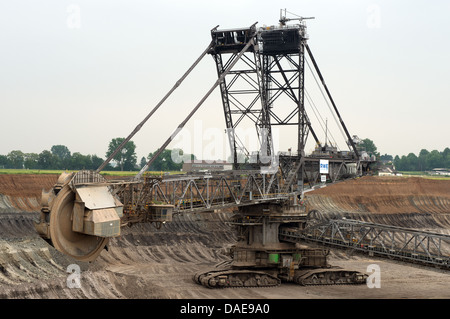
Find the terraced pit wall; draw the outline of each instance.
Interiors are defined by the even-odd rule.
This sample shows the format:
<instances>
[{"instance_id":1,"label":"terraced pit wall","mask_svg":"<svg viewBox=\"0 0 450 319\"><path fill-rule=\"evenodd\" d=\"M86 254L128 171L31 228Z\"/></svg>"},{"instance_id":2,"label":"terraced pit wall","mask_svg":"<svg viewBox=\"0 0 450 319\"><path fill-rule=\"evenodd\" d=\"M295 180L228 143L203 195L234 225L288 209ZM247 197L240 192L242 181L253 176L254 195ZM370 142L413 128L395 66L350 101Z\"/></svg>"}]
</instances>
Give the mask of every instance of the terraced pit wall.
<instances>
[{"instance_id":1,"label":"terraced pit wall","mask_svg":"<svg viewBox=\"0 0 450 319\"><path fill-rule=\"evenodd\" d=\"M341 182L305 194L309 210L316 209L329 218L349 217L370 222L392 225L402 227L434 229L450 229L450 180L438 180L415 177L379 177L368 176Z\"/></svg>"},{"instance_id":2,"label":"terraced pit wall","mask_svg":"<svg viewBox=\"0 0 450 319\"><path fill-rule=\"evenodd\" d=\"M201 213L177 215L173 221L157 229L152 224L144 223L123 228L121 237L111 239L109 251L104 250L97 260L89 264L77 262L58 252L37 234L33 225L33 218L37 219L42 188L51 189L59 175L0 175L0 298L222 298L224 291L213 292L193 283L191 275L203 268L209 269L218 263L227 263L230 259L226 250L237 241L233 228L226 223L230 213ZM340 183L306 194L310 208L318 209L330 217L351 216L356 219L408 227L427 229L446 234L450 234L450 181L429 180L418 178L365 177ZM70 288L67 284L68 275L67 267L74 264L78 265L82 273L81 288ZM227 292L227 298L242 298L243 291L233 289ZM257 292L251 290L246 296L256 296ZM349 257L337 254L339 261ZM438 275L448 278L446 274ZM269 293L263 289L261 293Z\"/></svg>"},{"instance_id":3,"label":"terraced pit wall","mask_svg":"<svg viewBox=\"0 0 450 319\"><path fill-rule=\"evenodd\" d=\"M85 263L73 260L57 251L36 233L33 222L38 216L41 188L50 189L57 180L58 175L0 175L0 298L62 298L66 299L91 298L208 298L210 292L196 287L192 280L192 274L198 271L198 267L212 267L219 262L226 262L230 259L226 252L236 240L235 232L226 223L229 217L229 213L199 213L174 216L173 222L163 225L159 230L151 223L142 223L122 228L122 236L111 239L108 251L104 250L97 260L91 263ZM74 265L80 268L82 278L80 287L68 287L68 268Z\"/></svg>"}]
</instances>

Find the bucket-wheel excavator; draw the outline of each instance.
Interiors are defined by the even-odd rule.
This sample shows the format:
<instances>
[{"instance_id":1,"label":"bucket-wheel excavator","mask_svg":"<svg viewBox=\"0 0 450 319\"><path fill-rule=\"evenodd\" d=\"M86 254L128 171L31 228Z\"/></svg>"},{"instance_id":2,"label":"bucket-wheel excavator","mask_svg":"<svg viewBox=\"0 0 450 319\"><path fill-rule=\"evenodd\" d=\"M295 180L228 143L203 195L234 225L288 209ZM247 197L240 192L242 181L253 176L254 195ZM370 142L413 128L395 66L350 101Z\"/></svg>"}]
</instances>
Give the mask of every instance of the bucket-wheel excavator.
<instances>
[{"instance_id":1,"label":"bucket-wheel excavator","mask_svg":"<svg viewBox=\"0 0 450 319\"><path fill-rule=\"evenodd\" d=\"M362 160L330 96L334 108L346 134L351 150L345 153L321 154L314 157L306 156L304 150L307 136L310 132L322 148L306 114L303 99L305 49L309 54L324 85L323 79L307 44L306 28L301 18L298 25L286 26L287 19L283 16L278 27L255 28L256 23L248 28L225 30L211 29L212 41L196 61L156 106L97 170L63 173L50 191L43 191L40 218L35 224L38 233L62 253L81 261L94 261L108 245L109 238L119 236L121 226L131 223L152 222L159 226L165 222L170 222L174 213L186 213L224 207L236 207L236 214L230 222L238 230L238 241L231 251L232 261L228 266L200 272L194 275L194 281L210 288L276 286L282 281L289 281L304 285L335 284L365 284L366 275L360 272L328 266L327 252L322 248L284 242L279 237L279 229L292 228L301 229L308 222L307 213L302 202L305 185L313 185L319 178L319 162L326 158L327 172L325 177L332 181L363 173L369 163ZM204 174L190 174L157 178L146 176L145 172L217 86L220 86L230 147L234 156L233 171ZM100 173L105 167L183 81L207 53L213 57L217 67L218 79L203 98L135 177L126 180L107 180ZM239 122L234 116L246 116L254 120L261 148L254 161L244 167L237 162L237 139L234 130ZM271 127L273 121L278 125L296 125L298 129L298 152L293 155L274 154ZM294 105L293 112L284 120L275 114L274 101L284 93ZM232 101L233 93L254 94L253 103L244 109L232 110L238 104ZM254 89L232 88L238 77L245 77ZM239 69L238 64L243 59L246 69ZM286 70L284 59L292 69ZM255 101L260 101L258 110Z\"/></svg>"}]
</instances>

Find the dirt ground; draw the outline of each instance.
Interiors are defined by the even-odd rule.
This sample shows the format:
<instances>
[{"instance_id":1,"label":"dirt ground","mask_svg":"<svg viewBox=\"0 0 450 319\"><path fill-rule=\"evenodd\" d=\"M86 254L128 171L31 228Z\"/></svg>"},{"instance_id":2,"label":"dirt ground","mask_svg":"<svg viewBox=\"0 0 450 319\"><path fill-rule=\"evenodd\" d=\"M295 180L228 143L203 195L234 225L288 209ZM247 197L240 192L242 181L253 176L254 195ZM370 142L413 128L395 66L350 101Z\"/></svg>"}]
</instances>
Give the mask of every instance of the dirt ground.
<instances>
[{"instance_id":1,"label":"dirt ground","mask_svg":"<svg viewBox=\"0 0 450 319\"><path fill-rule=\"evenodd\" d=\"M132 299L269 299L450 299L450 271L352 253L346 250L333 250L329 259L330 264L356 270L377 276L379 287L371 288L367 285L349 286L319 286L305 287L286 283L274 288L243 288L212 290L196 284L192 281L192 275L199 270L212 267L228 260L227 249L235 243L236 236L231 226L227 225L228 213L200 213L179 215L158 230L151 224L138 224L122 229L122 236L111 239L108 251L104 250L98 259L91 263L81 263L64 256L37 235L32 222L38 215L40 188L50 188L58 176L47 176L11 178L0 174L0 298L13 299L35 298L40 299ZM450 182L409 179L388 180L375 178L363 178L341 183L309 193L311 203L327 212L373 216L373 220L400 224L450 234ZM401 206L394 201L409 198L405 210L391 211L392 207ZM377 203L377 196L386 196L376 211L370 201L371 197Z\"/></svg>"},{"instance_id":2,"label":"dirt ground","mask_svg":"<svg viewBox=\"0 0 450 319\"><path fill-rule=\"evenodd\" d=\"M427 214L444 214L450 212L450 179L442 180L437 180L415 177L390 177L366 176L366 177L349 180L337 183L330 186L318 189L312 192L306 193L308 200L313 208L326 212L353 212L362 213L366 212L380 214L416 213Z\"/></svg>"}]
</instances>

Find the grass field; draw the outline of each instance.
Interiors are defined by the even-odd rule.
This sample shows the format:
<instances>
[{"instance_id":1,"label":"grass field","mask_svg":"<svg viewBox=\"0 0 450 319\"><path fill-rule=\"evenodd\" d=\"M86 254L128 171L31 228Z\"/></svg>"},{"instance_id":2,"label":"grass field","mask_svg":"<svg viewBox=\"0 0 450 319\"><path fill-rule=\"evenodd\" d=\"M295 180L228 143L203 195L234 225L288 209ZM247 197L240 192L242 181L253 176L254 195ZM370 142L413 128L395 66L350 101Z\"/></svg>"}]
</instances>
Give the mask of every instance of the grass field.
<instances>
[{"instance_id":1,"label":"grass field","mask_svg":"<svg viewBox=\"0 0 450 319\"><path fill-rule=\"evenodd\" d=\"M55 174L59 175L66 170L51 170L29 169L0 169L0 174ZM132 176L136 175L139 171L103 171L99 174L103 175L114 176ZM183 173L184 172L176 171L165 172L157 171L147 171L144 175L163 175L169 173L170 175ZM69 170L66 172L74 172Z\"/></svg>"},{"instance_id":2,"label":"grass field","mask_svg":"<svg viewBox=\"0 0 450 319\"><path fill-rule=\"evenodd\" d=\"M408 177L419 177L431 179L444 180L449 180L450 178L450 176L438 175L431 175L421 171L400 171L400 174L401 172L403 176Z\"/></svg>"}]
</instances>

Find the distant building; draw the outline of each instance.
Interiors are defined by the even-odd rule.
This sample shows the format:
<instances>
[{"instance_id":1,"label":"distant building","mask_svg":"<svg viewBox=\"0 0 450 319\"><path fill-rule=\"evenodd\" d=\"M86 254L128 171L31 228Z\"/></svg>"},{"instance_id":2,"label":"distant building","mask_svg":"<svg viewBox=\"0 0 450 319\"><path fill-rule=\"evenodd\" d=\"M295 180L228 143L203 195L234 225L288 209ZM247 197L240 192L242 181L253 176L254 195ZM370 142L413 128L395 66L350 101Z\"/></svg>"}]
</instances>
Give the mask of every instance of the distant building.
<instances>
[{"instance_id":1,"label":"distant building","mask_svg":"<svg viewBox=\"0 0 450 319\"><path fill-rule=\"evenodd\" d=\"M381 176L402 176L402 174L401 173L387 172L379 172L378 175Z\"/></svg>"},{"instance_id":2,"label":"distant building","mask_svg":"<svg viewBox=\"0 0 450 319\"><path fill-rule=\"evenodd\" d=\"M450 176L450 169L444 168L434 168L433 170L432 168L431 174L436 175L443 175Z\"/></svg>"},{"instance_id":3,"label":"distant building","mask_svg":"<svg viewBox=\"0 0 450 319\"><path fill-rule=\"evenodd\" d=\"M397 172L393 166L394 165L386 165L380 169L378 173L379 176L402 176L402 174Z\"/></svg>"},{"instance_id":4,"label":"distant building","mask_svg":"<svg viewBox=\"0 0 450 319\"><path fill-rule=\"evenodd\" d=\"M223 161L201 160L203 161L197 160L191 160L193 161L183 163L182 170L182 171L186 172L205 171L217 171L232 170L233 166L231 163L228 163Z\"/></svg>"}]
</instances>

